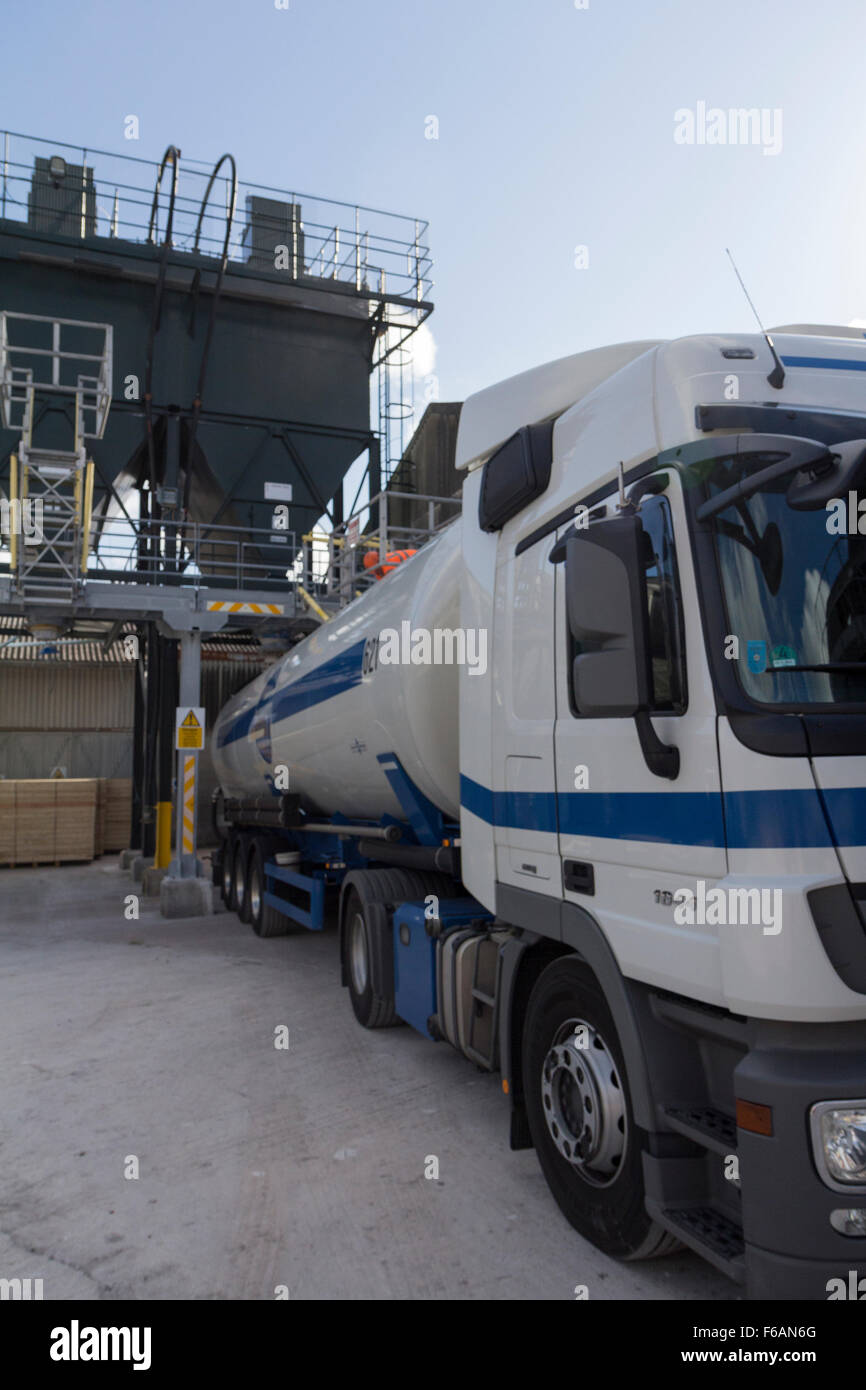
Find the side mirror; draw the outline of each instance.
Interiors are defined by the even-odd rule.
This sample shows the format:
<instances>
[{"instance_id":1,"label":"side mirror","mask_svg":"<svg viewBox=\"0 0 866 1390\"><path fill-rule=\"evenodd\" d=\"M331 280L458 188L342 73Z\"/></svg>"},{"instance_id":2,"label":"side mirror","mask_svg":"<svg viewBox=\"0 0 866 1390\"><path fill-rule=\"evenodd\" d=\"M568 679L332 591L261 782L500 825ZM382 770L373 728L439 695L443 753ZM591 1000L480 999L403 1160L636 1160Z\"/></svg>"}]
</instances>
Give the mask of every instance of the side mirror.
<instances>
[{"instance_id":1,"label":"side mirror","mask_svg":"<svg viewBox=\"0 0 866 1390\"><path fill-rule=\"evenodd\" d=\"M573 686L575 702L580 713L590 716L630 717L650 704L648 612L643 551L644 532L638 515L624 514L594 525L569 537L566 548L566 603L570 632L581 648L573 662Z\"/></svg>"},{"instance_id":2,"label":"side mirror","mask_svg":"<svg viewBox=\"0 0 866 1390\"><path fill-rule=\"evenodd\" d=\"M583 530L575 530L554 551L551 558L566 560L566 606L570 633L581 649L573 658L572 685L577 712L588 717L634 717L646 764L655 775L675 780L679 772L679 749L665 745L657 736L648 716L653 694L648 599L646 577L649 541L637 512L623 512L613 518L597 522Z\"/></svg>"}]
</instances>

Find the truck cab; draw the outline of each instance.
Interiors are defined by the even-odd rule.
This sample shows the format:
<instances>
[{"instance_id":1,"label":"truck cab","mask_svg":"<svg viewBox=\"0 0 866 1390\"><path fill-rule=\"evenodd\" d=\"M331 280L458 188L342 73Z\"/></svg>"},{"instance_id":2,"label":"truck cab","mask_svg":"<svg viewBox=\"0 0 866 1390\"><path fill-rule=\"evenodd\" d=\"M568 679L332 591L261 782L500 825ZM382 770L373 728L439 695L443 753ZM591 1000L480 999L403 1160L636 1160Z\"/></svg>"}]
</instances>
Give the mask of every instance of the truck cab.
<instances>
[{"instance_id":1,"label":"truck cab","mask_svg":"<svg viewBox=\"0 0 866 1390\"><path fill-rule=\"evenodd\" d=\"M464 887L501 922L518 930L502 947L501 1068L512 1106L512 1144L534 1145L554 1195L571 1223L610 1253L632 1259L685 1242L760 1297L825 1298L832 1280L866 1270L866 575L858 496L866 497L866 339L859 330L794 327L762 335L724 335L625 345L577 355L469 398L461 417L457 464L464 469L462 624L488 630L492 659L483 677L460 674L461 849Z\"/></svg>"}]
</instances>

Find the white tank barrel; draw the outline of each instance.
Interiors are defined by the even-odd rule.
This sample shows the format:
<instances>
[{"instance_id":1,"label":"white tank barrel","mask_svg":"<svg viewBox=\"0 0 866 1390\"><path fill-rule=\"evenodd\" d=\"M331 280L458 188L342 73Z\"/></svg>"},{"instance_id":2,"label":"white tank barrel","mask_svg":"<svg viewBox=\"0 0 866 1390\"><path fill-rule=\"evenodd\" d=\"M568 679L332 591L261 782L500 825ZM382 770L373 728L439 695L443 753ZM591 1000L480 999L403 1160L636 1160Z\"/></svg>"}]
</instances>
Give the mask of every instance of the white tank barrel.
<instances>
[{"instance_id":1,"label":"white tank barrel","mask_svg":"<svg viewBox=\"0 0 866 1390\"><path fill-rule=\"evenodd\" d=\"M461 559L459 520L322 626L238 694L220 712L213 731L213 758L221 790L228 797L257 797L268 794L279 766L288 769L288 791L299 793L304 807L313 812L376 820L387 813L403 820L406 816L388 782L379 755L394 754L419 791L454 820L459 814L458 714L458 659L467 659L457 640ZM417 661L394 665L398 643L378 640L388 630L398 635L400 655ZM427 632L434 649L426 651L412 634Z\"/></svg>"}]
</instances>

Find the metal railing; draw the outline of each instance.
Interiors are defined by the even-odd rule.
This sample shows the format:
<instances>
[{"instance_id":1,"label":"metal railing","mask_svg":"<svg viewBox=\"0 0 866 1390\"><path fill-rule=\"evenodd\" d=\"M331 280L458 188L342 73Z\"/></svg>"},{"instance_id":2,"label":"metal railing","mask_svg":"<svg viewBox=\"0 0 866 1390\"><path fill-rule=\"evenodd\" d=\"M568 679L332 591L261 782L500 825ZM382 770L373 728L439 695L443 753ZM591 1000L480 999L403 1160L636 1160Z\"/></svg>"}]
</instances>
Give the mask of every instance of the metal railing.
<instances>
[{"instance_id":1,"label":"metal railing","mask_svg":"<svg viewBox=\"0 0 866 1390\"><path fill-rule=\"evenodd\" d=\"M73 397L75 406L73 452L77 452L85 439L102 439L111 403L112 384L113 331L111 325L2 310L0 314L0 424L20 432L25 445L31 445L35 395L54 394Z\"/></svg>"},{"instance_id":2,"label":"metal railing","mask_svg":"<svg viewBox=\"0 0 866 1390\"><path fill-rule=\"evenodd\" d=\"M262 184L239 182L238 191L246 217L237 217L228 252L229 263L262 269L287 270L296 280L330 280L364 294L398 296L421 303L432 289L432 262L426 240L429 225L422 220ZM159 169L157 162L8 131L0 131L0 219L26 224L32 228L68 236L155 245L163 240L159 212L153 217L153 195ZM172 248L217 259L222 253L226 216L231 199L231 177L217 177L207 207L203 207L212 169L199 161L180 158L172 231Z\"/></svg>"},{"instance_id":3,"label":"metal railing","mask_svg":"<svg viewBox=\"0 0 866 1390\"><path fill-rule=\"evenodd\" d=\"M330 532L314 532L303 536L299 579L305 590L324 606L343 607L381 579L383 571L376 569L394 552L419 549L459 515L462 499L388 490L381 492ZM412 512L409 520L394 521L394 503L399 510ZM376 565L367 568L363 558L371 553L376 557ZM367 529L360 529L367 518Z\"/></svg>"},{"instance_id":4,"label":"metal railing","mask_svg":"<svg viewBox=\"0 0 866 1390\"><path fill-rule=\"evenodd\" d=\"M221 588L234 591L265 590L284 595L293 595L298 552L294 532L261 528L253 529L190 521L131 519L114 515L96 523L86 579L151 585L178 585L194 588Z\"/></svg>"}]
</instances>

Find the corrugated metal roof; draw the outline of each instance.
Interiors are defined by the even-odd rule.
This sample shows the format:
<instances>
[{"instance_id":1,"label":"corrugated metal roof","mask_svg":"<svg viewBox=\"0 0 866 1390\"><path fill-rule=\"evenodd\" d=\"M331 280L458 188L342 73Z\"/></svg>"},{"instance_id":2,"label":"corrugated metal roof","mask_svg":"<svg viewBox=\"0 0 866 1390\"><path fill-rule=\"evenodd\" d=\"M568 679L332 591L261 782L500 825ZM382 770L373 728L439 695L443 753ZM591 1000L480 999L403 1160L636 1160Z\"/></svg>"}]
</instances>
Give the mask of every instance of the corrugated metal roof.
<instances>
[{"instance_id":1,"label":"corrugated metal roof","mask_svg":"<svg viewBox=\"0 0 866 1390\"><path fill-rule=\"evenodd\" d=\"M26 621L18 616L0 618L0 661L31 666L63 665L78 666L107 666L130 665L130 658L123 642L123 636L137 631L134 623L125 624L116 640L105 650L103 637L97 634L80 637L63 637L38 642L29 637ZM278 658L278 654L265 652L255 637L239 636L206 637L202 644L202 659L252 661L265 665Z\"/></svg>"},{"instance_id":2,"label":"corrugated metal roof","mask_svg":"<svg viewBox=\"0 0 866 1390\"><path fill-rule=\"evenodd\" d=\"M103 646L104 637L98 632L80 637L61 637L51 640L36 640L30 637L26 620L19 616L0 617L0 661L30 665L65 664L79 666L129 665L129 658L123 647L123 634L136 631L133 624L125 624L118 637L106 651Z\"/></svg>"},{"instance_id":3,"label":"corrugated metal roof","mask_svg":"<svg viewBox=\"0 0 866 1390\"><path fill-rule=\"evenodd\" d=\"M10 664L32 666L130 666L130 659L125 653L122 641L116 641L106 652L101 642L77 639L73 642L61 639L25 645L0 645L0 661Z\"/></svg>"}]
</instances>

